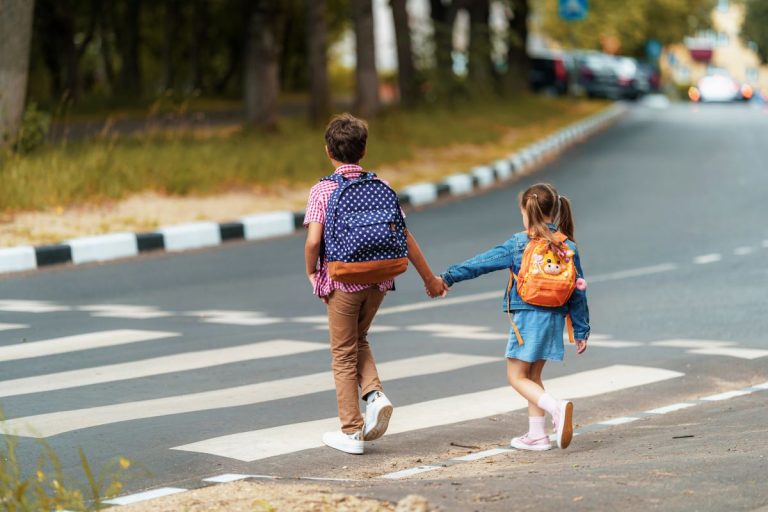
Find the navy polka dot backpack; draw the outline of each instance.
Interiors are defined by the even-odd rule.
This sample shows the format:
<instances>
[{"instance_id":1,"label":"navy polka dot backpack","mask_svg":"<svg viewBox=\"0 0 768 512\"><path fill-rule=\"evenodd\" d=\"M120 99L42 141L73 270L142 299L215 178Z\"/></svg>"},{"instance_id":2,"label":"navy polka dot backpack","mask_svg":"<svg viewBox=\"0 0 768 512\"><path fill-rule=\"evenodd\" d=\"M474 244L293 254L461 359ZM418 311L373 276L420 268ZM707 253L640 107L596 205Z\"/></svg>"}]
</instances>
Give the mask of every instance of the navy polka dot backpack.
<instances>
[{"instance_id":1,"label":"navy polka dot backpack","mask_svg":"<svg viewBox=\"0 0 768 512\"><path fill-rule=\"evenodd\" d=\"M320 181L334 181L339 185L329 198L324 229L324 253L331 279L345 283L368 284L378 283L392 278L406 271L408 263L406 226L396 192L385 183L377 179L374 173L367 172L354 179L337 174L326 177Z\"/></svg>"}]
</instances>

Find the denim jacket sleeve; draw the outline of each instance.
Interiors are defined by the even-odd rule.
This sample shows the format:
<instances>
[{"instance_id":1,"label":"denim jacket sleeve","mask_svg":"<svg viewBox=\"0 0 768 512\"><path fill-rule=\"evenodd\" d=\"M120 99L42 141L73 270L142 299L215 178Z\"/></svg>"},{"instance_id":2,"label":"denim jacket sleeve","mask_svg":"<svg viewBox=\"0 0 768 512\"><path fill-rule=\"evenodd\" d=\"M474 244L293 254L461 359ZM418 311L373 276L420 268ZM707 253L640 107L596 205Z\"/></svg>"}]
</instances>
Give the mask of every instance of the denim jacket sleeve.
<instances>
[{"instance_id":1,"label":"denim jacket sleeve","mask_svg":"<svg viewBox=\"0 0 768 512\"><path fill-rule=\"evenodd\" d=\"M513 265L513 241L512 239L498 246L467 260L462 263L449 267L441 276L449 286L461 281L472 279L491 272L509 268Z\"/></svg>"},{"instance_id":2,"label":"denim jacket sleeve","mask_svg":"<svg viewBox=\"0 0 768 512\"><path fill-rule=\"evenodd\" d=\"M575 289L567 305L572 320L574 331L574 337L579 340L584 340L588 339L590 331L589 320L589 312L587 300L586 290ZM575 246L571 246L575 250L574 261L577 272L577 277L584 278L584 274L582 268L578 251Z\"/></svg>"}]
</instances>

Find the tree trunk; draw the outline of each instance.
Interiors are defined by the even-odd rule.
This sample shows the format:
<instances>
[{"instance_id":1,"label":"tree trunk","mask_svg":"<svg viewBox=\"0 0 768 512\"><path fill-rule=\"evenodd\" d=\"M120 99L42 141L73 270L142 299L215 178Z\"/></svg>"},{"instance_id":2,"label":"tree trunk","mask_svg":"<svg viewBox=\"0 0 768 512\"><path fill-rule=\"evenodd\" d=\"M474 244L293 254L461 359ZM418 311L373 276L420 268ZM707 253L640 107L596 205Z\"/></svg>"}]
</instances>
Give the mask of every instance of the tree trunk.
<instances>
[{"instance_id":1,"label":"tree trunk","mask_svg":"<svg viewBox=\"0 0 768 512\"><path fill-rule=\"evenodd\" d=\"M449 97L453 88L453 83L455 76L453 70L453 31L457 10L454 4L445 5L442 0L430 0L430 13L433 24L433 34L436 77L435 90L438 97Z\"/></svg>"},{"instance_id":2,"label":"tree trunk","mask_svg":"<svg viewBox=\"0 0 768 512\"><path fill-rule=\"evenodd\" d=\"M325 16L327 5L327 0L305 0L307 25L308 62L309 66L310 93L309 116L310 121L314 126L327 122L330 112L331 101L327 65L327 24Z\"/></svg>"},{"instance_id":3,"label":"tree trunk","mask_svg":"<svg viewBox=\"0 0 768 512\"><path fill-rule=\"evenodd\" d=\"M412 106L418 102L419 91L413 57L408 13L406 7L406 0L390 0L395 30L398 62L398 82L400 93L401 102L407 106Z\"/></svg>"},{"instance_id":4,"label":"tree trunk","mask_svg":"<svg viewBox=\"0 0 768 512\"><path fill-rule=\"evenodd\" d=\"M202 90L204 87L203 79L204 73L203 66L203 47L208 38L208 33L207 29L208 23L208 16L207 3L203 0L195 0L193 9L192 30L192 36L190 56L190 81L192 90Z\"/></svg>"},{"instance_id":5,"label":"tree trunk","mask_svg":"<svg viewBox=\"0 0 768 512\"><path fill-rule=\"evenodd\" d=\"M490 0L471 0L468 7L470 18L469 67L469 76L473 91L483 95L492 89L493 65L491 57L492 47L489 21L490 15Z\"/></svg>"},{"instance_id":6,"label":"tree trunk","mask_svg":"<svg viewBox=\"0 0 768 512\"><path fill-rule=\"evenodd\" d=\"M527 87L529 77L530 61L527 50L529 6L528 0L511 0L512 15L508 20L509 31L507 49L507 69L506 82L507 88L517 88L521 89Z\"/></svg>"},{"instance_id":7,"label":"tree trunk","mask_svg":"<svg viewBox=\"0 0 768 512\"><path fill-rule=\"evenodd\" d=\"M165 39L163 47L163 69L162 86L164 91L171 90L175 88L176 76L175 48L179 43L178 38L179 26L180 6L178 0L165 0Z\"/></svg>"},{"instance_id":8,"label":"tree trunk","mask_svg":"<svg viewBox=\"0 0 768 512\"><path fill-rule=\"evenodd\" d=\"M355 112L362 117L367 118L375 116L379 111L380 107L379 90L379 82L376 68L372 0L352 0L356 45L356 82L354 108Z\"/></svg>"},{"instance_id":9,"label":"tree trunk","mask_svg":"<svg viewBox=\"0 0 768 512\"><path fill-rule=\"evenodd\" d=\"M244 88L244 97L247 122L253 126L270 130L277 129L278 111L279 72L277 40L275 29L278 17L274 4L269 0L257 0L251 6L248 18L245 57Z\"/></svg>"},{"instance_id":10,"label":"tree trunk","mask_svg":"<svg viewBox=\"0 0 768 512\"><path fill-rule=\"evenodd\" d=\"M0 146L14 141L20 128L24 109L27 85L34 4L34 0L0 0Z\"/></svg>"},{"instance_id":11,"label":"tree trunk","mask_svg":"<svg viewBox=\"0 0 768 512\"><path fill-rule=\"evenodd\" d=\"M120 73L120 88L123 93L136 96L141 95L141 70L139 61L140 33L140 26L141 0L125 0L125 10L121 14L120 19L113 19L113 24L115 28L118 48L122 62Z\"/></svg>"}]
</instances>

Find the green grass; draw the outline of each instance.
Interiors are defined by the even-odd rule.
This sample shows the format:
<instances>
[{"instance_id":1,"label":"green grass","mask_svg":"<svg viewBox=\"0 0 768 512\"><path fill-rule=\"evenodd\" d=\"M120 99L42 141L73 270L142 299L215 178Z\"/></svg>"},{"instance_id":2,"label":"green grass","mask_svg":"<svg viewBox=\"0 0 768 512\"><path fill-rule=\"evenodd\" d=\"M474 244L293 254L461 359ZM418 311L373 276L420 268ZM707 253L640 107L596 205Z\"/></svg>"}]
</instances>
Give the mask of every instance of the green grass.
<instances>
[{"instance_id":1,"label":"green grass","mask_svg":"<svg viewBox=\"0 0 768 512\"><path fill-rule=\"evenodd\" d=\"M246 130L212 131L208 133L177 132L136 137L64 143L43 148L26 156L10 155L0 156L0 211L38 210L124 197L133 193L149 190L176 195L206 195L245 186L279 186L311 183L330 170L323 149L323 128L309 128L303 119L283 119L278 133L269 134ZM542 126L548 131L602 109L606 104L579 100L521 96L514 100L467 103L450 108L426 108L410 111L392 110L370 123L368 154L363 164L374 170L384 164L407 160L418 162L420 149L465 144L487 144L497 142L512 129L520 132L519 145L529 142L533 137L542 135Z\"/></svg>"}]
</instances>

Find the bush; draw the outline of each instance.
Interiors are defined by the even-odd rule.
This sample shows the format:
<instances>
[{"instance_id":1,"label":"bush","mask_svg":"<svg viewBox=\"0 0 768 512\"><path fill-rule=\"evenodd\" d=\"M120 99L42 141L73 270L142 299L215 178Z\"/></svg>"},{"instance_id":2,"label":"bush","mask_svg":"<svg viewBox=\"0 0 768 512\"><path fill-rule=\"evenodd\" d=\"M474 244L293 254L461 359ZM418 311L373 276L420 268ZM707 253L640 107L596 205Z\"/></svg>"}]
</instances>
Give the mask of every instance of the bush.
<instances>
[{"instance_id":1,"label":"bush","mask_svg":"<svg viewBox=\"0 0 768 512\"><path fill-rule=\"evenodd\" d=\"M3 441L0 445L0 509L10 512L33 512L54 510L90 511L106 508L102 501L120 493L122 486L119 477L123 476L131 465L128 459L121 457L103 468L99 476L95 476L83 451L79 450L80 461L87 483L87 491L84 492L70 484L62 470L59 458L50 446L42 440L38 441L39 452L36 469L32 475L25 475L17 457L18 448L16 438L3 427L1 433Z\"/></svg>"},{"instance_id":2,"label":"bush","mask_svg":"<svg viewBox=\"0 0 768 512\"><path fill-rule=\"evenodd\" d=\"M36 103L30 103L23 115L22 120L22 124L14 146L15 151L22 154L27 154L42 146L45 142L51 125L51 117L48 113L38 110Z\"/></svg>"}]
</instances>

